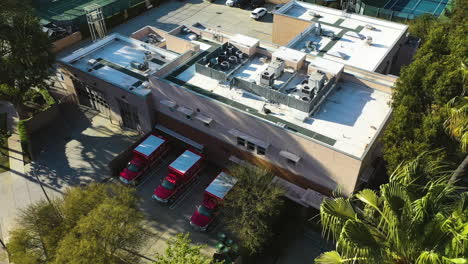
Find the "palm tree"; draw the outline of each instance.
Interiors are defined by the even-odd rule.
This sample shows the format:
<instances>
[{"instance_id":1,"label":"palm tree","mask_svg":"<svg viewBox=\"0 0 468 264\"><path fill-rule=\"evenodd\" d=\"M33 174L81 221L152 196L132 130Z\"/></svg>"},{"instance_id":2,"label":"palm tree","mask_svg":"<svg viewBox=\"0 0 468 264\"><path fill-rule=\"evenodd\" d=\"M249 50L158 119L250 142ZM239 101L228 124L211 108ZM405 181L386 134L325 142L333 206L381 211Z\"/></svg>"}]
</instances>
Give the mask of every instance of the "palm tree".
<instances>
[{"instance_id":1,"label":"palm tree","mask_svg":"<svg viewBox=\"0 0 468 264\"><path fill-rule=\"evenodd\" d=\"M449 118L445 121L444 125L446 129L447 133L460 142L461 149L463 153L467 153L468 149L468 97L456 97L449 101L447 105L447 109L449 114ZM465 156L464 160L460 163L450 179L450 182L453 183L462 184L462 177L468 177L468 156Z\"/></svg>"},{"instance_id":2,"label":"palm tree","mask_svg":"<svg viewBox=\"0 0 468 264\"><path fill-rule=\"evenodd\" d=\"M449 175L443 166L426 162L428 153L424 153L413 161L399 167L390 177L390 183L381 185L379 193L367 188L348 198L342 197L327 199L321 205L320 214L323 231L323 235L336 241L336 250L324 253L314 260L317 264L357 263L389 263L405 264L414 263L418 264L435 263L467 263L468 259L462 258L468 254L468 192L459 193L456 186L446 183Z\"/></svg>"}]
</instances>

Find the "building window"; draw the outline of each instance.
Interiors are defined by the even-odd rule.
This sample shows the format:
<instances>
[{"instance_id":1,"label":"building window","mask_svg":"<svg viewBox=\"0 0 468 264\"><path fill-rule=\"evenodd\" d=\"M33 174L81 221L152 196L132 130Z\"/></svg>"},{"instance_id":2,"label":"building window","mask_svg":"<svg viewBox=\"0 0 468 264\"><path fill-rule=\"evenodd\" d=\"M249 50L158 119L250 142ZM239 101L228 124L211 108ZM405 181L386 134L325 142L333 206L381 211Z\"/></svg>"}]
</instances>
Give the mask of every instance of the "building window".
<instances>
[{"instance_id":1,"label":"building window","mask_svg":"<svg viewBox=\"0 0 468 264\"><path fill-rule=\"evenodd\" d=\"M262 147L258 146L257 147L257 154L260 155L265 155L266 149Z\"/></svg>"},{"instance_id":2,"label":"building window","mask_svg":"<svg viewBox=\"0 0 468 264\"><path fill-rule=\"evenodd\" d=\"M247 149L249 150L253 150L251 151L255 150L256 145L255 144L251 142L247 142Z\"/></svg>"},{"instance_id":3,"label":"building window","mask_svg":"<svg viewBox=\"0 0 468 264\"><path fill-rule=\"evenodd\" d=\"M237 145L244 146L245 146L245 142L246 143L244 139L240 137L237 137Z\"/></svg>"}]
</instances>

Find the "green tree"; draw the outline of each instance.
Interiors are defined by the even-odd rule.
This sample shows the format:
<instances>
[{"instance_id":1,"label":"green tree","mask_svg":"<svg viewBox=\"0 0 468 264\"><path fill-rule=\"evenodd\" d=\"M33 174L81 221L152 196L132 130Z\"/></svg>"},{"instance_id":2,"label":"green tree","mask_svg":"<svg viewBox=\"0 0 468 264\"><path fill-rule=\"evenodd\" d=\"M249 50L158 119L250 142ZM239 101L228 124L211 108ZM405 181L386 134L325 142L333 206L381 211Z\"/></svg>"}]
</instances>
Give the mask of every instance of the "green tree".
<instances>
[{"instance_id":1,"label":"green tree","mask_svg":"<svg viewBox=\"0 0 468 264\"><path fill-rule=\"evenodd\" d=\"M393 116L386 129L383 136L384 150L384 158L387 163L387 168L389 173L393 172L401 162L414 159L421 153L426 152L434 153L433 150L442 149L431 158L450 163L453 169L464 159L465 155L459 146L460 142L451 137L445 132L444 123L448 116L445 105L449 100L455 96L463 95L468 84L466 76L466 69L462 66L466 64L468 51L468 35L466 29L466 4L461 0L456 0L456 7L451 19L445 22L427 17L422 17L412 24L413 30L424 36L424 41L411 64L401 70L400 77L396 83L392 97Z\"/></svg>"},{"instance_id":2,"label":"green tree","mask_svg":"<svg viewBox=\"0 0 468 264\"><path fill-rule=\"evenodd\" d=\"M327 252L318 257L315 262L321 264L348 263L396 263L400 264L455 263L466 263L468 251L468 192L460 193L455 186L447 183L449 174L443 172L447 168L436 162L429 162L427 153L419 156L414 160L399 168L391 175L389 183L381 185L379 192L368 189L363 190L348 198L340 197L325 200L320 207L320 215L324 235L336 241L336 251Z\"/></svg>"},{"instance_id":3,"label":"green tree","mask_svg":"<svg viewBox=\"0 0 468 264\"><path fill-rule=\"evenodd\" d=\"M48 79L51 73L50 69L55 59L51 51L52 44L47 35L42 29L32 7L28 0L1 0L0 6L0 98L12 102L17 110L21 119L26 118L23 98L27 91L34 87L42 88L46 87L45 81Z\"/></svg>"},{"instance_id":4,"label":"green tree","mask_svg":"<svg viewBox=\"0 0 468 264\"><path fill-rule=\"evenodd\" d=\"M282 188L272 182L274 175L269 171L263 168L253 167L236 166L229 169L229 173L238 180L235 187L227 196L223 210L224 217L227 228L231 231L240 243L241 247L246 250L251 254L258 252L264 244L272 235L270 231L272 219L279 214L282 204L281 197L284 193Z\"/></svg>"},{"instance_id":5,"label":"green tree","mask_svg":"<svg viewBox=\"0 0 468 264\"><path fill-rule=\"evenodd\" d=\"M468 149L468 97L454 97L447 105L447 109L449 113L449 117L447 119L444 124L448 134L460 142L460 146L463 153L467 153ZM460 163L450 179L450 182L454 184L466 185L468 176L468 154L461 163ZM466 181L463 184L463 178Z\"/></svg>"},{"instance_id":6,"label":"green tree","mask_svg":"<svg viewBox=\"0 0 468 264\"><path fill-rule=\"evenodd\" d=\"M52 204L45 201L41 201L26 208L20 218L20 227L13 231L8 245L11 261L18 263L52 264L57 263L81 264L96 263L135 263L135 256L128 251L136 251L144 241L145 235L142 222L143 218L141 214L137 209L137 199L134 195L134 189L118 185L92 184L86 187L78 187L67 190L62 199L53 200Z\"/></svg>"},{"instance_id":7,"label":"green tree","mask_svg":"<svg viewBox=\"0 0 468 264\"><path fill-rule=\"evenodd\" d=\"M431 28L436 24L437 20L433 15L428 14L424 14L411 21L409 24L409 31L412 35L420 38L424 42Z\"/></svg>"},{"instance_id":8,"label":"green tree","mask_svg":"<svg viewBox=\"0 0 468 264\"><path fill-rule=\"evenodd\" d=\"M206 256L201 253L202 246L198 245L192 245L192 242L189 237L188 233L186 234L178 234L175 238L170 240L164 254L160 254L156 256L156 260L155 264L178 264L182 263L187 264L222 264L219 262L214 262L212 258Z\"/></svg>"}]
</instances>

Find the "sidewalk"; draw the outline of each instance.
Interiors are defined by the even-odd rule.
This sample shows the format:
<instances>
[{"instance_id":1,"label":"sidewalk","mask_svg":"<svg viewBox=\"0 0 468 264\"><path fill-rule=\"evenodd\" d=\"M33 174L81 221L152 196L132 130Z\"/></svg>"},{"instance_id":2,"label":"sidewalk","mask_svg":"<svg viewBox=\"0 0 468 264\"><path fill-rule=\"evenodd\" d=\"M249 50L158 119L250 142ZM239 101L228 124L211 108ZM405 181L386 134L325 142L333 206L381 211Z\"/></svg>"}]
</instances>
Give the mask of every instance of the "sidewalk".
<instances>
[{"instance_id":1,"label":"sidewalk","mask_svg":"<svg viewBox=\"0 0 468 264\"><path fill-rule=\"evenodd\" d=\"M8 256L6 250L2 249L4 248L0 246L0 264L9 264Z\"/></svg>"},{"instance_id":2,"label":"sidewalk","mask_svg":"<svg viewBox=\"0 0 468 264\"><path fill-rule=\"evenodd\" d=\"M25 168L23 160L23 152L17 127L19 119L16 111L14 107L11 103L4 101L0 101L0 112L8 112L8 120L7 124L11 135L8 140L10 171L0 174L0 192L2 199L0 199L0 223L0 236L5 242L8 241L8 234L13 228L15 223L15 219L20 211L28 205L42 197L40 187L35 183L27 179L25 172Z\"/></svg>"}]
</instances>

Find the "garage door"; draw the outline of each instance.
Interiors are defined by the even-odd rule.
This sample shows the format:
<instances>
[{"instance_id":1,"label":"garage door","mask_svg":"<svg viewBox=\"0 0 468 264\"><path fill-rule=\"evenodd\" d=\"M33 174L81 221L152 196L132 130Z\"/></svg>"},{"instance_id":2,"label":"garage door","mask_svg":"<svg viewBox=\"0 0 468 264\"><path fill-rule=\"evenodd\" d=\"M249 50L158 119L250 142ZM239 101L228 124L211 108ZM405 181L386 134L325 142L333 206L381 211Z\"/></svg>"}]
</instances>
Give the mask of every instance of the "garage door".
<instances>
[{"instance_id":1,"label":"garage door","mask_svg":"<svg viewBox=\"0 0 468 264\"><path fill-rule=\"evenodd\" d=\"M103 93L102 92L92 88L82 83L78 84L78 86L75 82L75 86L77 94L79 101L80 104L94 109L104 114L105 115L109 115L109 105Z\"/></svg>"}]
</instances>

